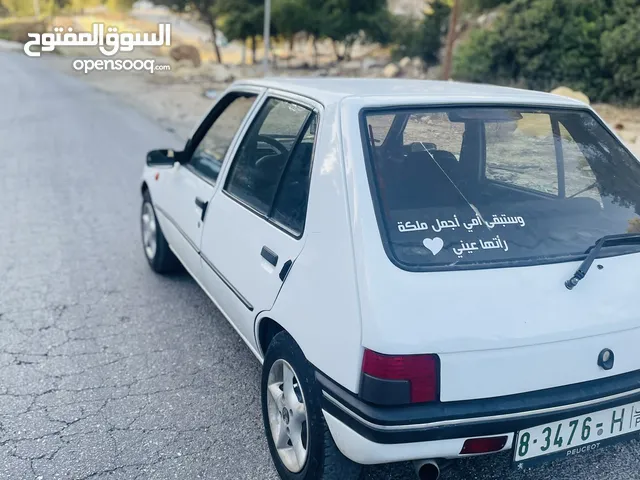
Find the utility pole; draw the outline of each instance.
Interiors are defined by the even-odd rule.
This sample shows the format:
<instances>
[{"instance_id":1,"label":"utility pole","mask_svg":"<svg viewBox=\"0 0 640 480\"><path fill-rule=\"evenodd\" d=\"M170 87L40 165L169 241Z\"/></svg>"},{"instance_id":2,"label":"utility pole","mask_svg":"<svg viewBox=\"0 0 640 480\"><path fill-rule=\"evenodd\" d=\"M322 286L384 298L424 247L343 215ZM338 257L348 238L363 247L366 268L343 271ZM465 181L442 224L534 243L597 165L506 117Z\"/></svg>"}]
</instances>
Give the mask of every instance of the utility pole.
<instances>
[{"instance_id":1,"label":"utility pole","mask_svg":"<svg viewBox=\"0 0 640 480\"><path fill-rule=\"evenodd\" d=\"M446 41L445 58L443 63L442 76L442 80L449 80L451 75L452 61L452 56L454 43L457 36L457 26L461 0L452 0L454 1L451 12L448 32Z\"/></svg>"},{"instance_id":2,"label":"utility pole","mask_svg":"<svg viewBox=\"0 0 640 480\"><path fill-rule=\"evenodd\" d=\"M269 63L270 41L270 30L271 8L271 0L265 0L264 27L263 37L264 43L264 53L263 64L264 76L268 75L269 71Z\"/></svg>"}]
</instances>

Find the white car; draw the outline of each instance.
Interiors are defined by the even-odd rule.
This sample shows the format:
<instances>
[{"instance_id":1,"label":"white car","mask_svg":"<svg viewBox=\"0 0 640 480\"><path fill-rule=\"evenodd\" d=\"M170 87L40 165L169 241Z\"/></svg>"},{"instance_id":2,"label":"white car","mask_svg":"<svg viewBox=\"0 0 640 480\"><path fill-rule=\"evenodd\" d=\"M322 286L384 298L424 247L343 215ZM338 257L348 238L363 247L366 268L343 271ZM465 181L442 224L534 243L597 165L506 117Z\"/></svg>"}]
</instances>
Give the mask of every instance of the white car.
<instances>
[{"instance_id":1,"label":"white car","mask_svg":"<svg viewBox=\"0 0 640 480\"><path fill-rule=\"evenodd\" d=\"M582 455L638 433L640 426L640 306L635 302L640 280L640 164L590 107L579 102L554 95L500 87L423 81L355 79L274 79L236 82L221 95L182 151L158 150L149 153L142 181L142 231L144 251L152 269L163 274L183 264L262 363L262 413L272 459L282 479L348 480L357 478L362 465L414 460L419 479L437 479L444 460L512 449L512 466L522 469L539 462Z\"/></svg>"}]
</instances>

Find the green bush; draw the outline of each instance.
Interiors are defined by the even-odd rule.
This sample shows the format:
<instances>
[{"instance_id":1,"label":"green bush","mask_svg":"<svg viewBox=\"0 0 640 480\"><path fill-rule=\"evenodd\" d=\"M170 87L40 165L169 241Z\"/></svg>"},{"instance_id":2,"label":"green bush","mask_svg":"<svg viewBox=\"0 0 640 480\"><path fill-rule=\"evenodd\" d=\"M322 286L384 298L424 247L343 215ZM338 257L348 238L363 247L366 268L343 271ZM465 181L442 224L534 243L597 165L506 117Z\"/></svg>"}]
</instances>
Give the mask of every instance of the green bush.
<instances>
[{"instance_id":1,"label":"green bush","mask_svg":"<svg viewBox=\"0 0 640 480\"><path fill-rule=\"evenodd\" d=\"M549 90L561 85L582 91L595 101L628 100L639 102L640 70L638 61L640 50L639 20L640 6L637 0L514 0L490 29L475 31L457 50L454 60L454 79L501 84L518 84L532 89Z\"/></svg>"},{"instance_id":2,"label":"green bush","mask_svg":"<svg viewBox=\"0 0 640 480\"><path fill-rule=\"evenodd\" d=\"M463 3L465 10L475 11L479 11L491 9L510 2L512 0L464 0Z\"/></svg>"},{"instance_id":3,"label":"green bush","mask_svg":"<svg viewBox=\"0 0 640 480\"><path fill-rule=\"evenodd\" d=\"M407 56L412 57L420 57L426 65L432 65L438 63L438 55L442 46L442 42L448 26L448 20L450 8L443 0L437 0L431 4L433 13L424 16L422 20L418 22L412 19L399 17L396 21L391 35L393 42L397 45L393 52L394 57L399 58Z\"/></svg>"},{"instance_id":4,"label":"green bush","mask_svg":"<svg viewBox=\"0 0 640 480\"><path fill-rule=\"evenodd\" d=\"M605 17L606 26L601 38L602 67L611 74L611 81L607 82L605 86L604 96L610 100L619 102L625 100L640 104L640 11L637 0L617 1L613 12Z\"/></svg>"}]
</instances>

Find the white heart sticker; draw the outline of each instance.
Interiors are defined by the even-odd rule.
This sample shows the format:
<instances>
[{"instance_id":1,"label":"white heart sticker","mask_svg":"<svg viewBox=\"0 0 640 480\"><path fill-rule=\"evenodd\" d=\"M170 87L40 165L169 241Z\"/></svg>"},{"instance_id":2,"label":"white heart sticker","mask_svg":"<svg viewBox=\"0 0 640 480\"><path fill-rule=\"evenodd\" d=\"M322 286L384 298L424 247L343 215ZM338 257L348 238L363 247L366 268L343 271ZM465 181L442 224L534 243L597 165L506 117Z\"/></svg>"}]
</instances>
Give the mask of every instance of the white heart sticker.
<instances>
[{"instance_id":1,"label":"white heart sticker","mask_svg":"<svg viewBox=\"0 0 640 480\"><path fill-rule=\"evenodd\" d=\"M442 249L444 244L443 239L436 237L432 239L430 238L426 238L423 240L423 244L434 256L438 254Z\"/></svg>"}]
</instances>

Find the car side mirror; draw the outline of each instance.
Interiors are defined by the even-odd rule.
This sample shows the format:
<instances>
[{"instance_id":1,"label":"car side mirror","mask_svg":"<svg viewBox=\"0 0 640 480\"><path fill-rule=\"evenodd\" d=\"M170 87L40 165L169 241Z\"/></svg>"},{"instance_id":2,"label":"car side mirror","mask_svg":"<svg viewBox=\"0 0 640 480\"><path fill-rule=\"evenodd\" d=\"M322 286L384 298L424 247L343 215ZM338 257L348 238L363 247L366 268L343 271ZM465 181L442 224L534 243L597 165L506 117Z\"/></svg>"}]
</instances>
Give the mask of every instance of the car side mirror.
<instances>
[{"instance_id":1,"label":"car side mirror","mask_svg":"<svg viewBox=\"0 0 640 480\"><path fill-rule=\"evenodd\" d=\"M157 150L153 150L147 153L146 162L148 166L173 166L175 162L182 162L183 152L177 152L173 150L169 149L159 149Z\"/></svg>"}]
</instances>

